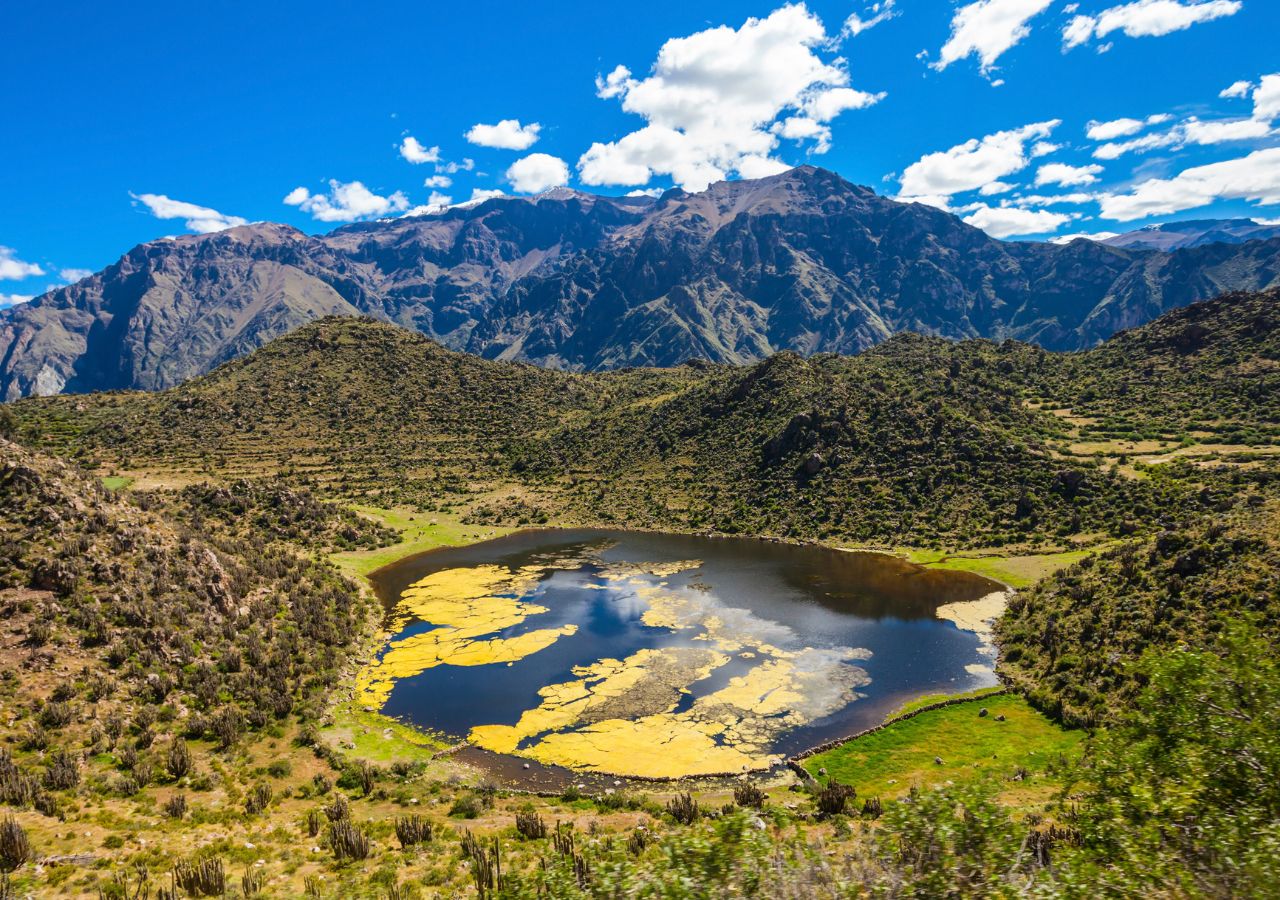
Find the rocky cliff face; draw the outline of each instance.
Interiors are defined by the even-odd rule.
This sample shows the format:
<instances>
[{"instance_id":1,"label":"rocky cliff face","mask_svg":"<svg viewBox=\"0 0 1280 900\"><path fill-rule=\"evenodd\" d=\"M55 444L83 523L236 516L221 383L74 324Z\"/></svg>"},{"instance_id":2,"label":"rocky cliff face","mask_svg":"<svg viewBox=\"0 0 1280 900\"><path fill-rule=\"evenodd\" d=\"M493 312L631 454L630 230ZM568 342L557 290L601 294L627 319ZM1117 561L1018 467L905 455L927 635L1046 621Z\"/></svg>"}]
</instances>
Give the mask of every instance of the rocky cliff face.
<instances>
[{"instance_id":1,"label":"rocky cliff face","mask_svg":"<svg viewBox=\"0 0 1280 900\"><path fill-rule=\"evenodd\" d=\"M1083 348L1168 310L1227 290L1261 289L1280 282L1280 239L1161 252L1077 241L1065 246L999 242L938 209L888 200L819 168L803 167L770 178L717 184L697 195L674 190L659 198L605 198L562 189L532 199L502 198L442 215L357 224L315 238L283 225L262 224L140 245L103 272L0 315L0 398L118 388L161 389L208 370L314 318L330 314L366 315L414 328L454 349L573 370L673 364L695 357L742 364L781 350L852 353L906 329L950 337L1022 338L1055 349Z\"/></svg>"}]
</instances>

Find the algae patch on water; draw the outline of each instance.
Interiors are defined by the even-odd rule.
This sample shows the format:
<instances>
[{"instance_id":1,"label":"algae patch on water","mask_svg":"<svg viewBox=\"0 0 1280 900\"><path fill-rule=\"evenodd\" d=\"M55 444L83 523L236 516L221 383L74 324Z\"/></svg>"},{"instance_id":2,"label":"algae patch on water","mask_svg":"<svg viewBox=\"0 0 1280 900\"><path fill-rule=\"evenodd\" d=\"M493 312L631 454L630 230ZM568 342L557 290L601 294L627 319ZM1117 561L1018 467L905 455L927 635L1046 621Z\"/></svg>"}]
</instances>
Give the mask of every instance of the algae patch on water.
<instances>
[{"instance_id":1,"label":"algae patch on water","mask_svg":"<svg viewBox=\"0 0 1280 900\"><path fill-rule=\"evenodd\" d=\"M569 624L502 637L502 633L520 625L531 617L548 613L547 607L521 601L514 596L534 585L545 570L534 565L513 571L497 566L446 569L425 577L405 590L392 616L393 625L402 626L415 618L434 626L431 630L392 640L378 659L357 677L357 697L364 705L380 708L387 700L396 682L440 665L473 666L514 662L549 646L562 636L576 634L577 625Z\"/></svg>"},{"instance_id":2,"label":"algae patch on water","mask_svg":"<svg viewBox=\"0 0 1280 900\"><path fill-rule=\"evenodd\" d=\"M991 677L977 634L957 631L913 595L887 603L883 579L847 580L849 558L841 554L661 536L592 534L585 541L515 536L494 545L511 548L506 554L459 549L435 565L421 564L384 585L394 637L359 677L359 702L489 750L583 771L658 778L733 773L770 767L799 747L856 729L871 668L891 691L979 686ZM960 590L944 599L972 601L981 594ZM987 609L950 610L984 619ZM707 557L680 554L682 544Z\"/></svg>"}]
</instances>

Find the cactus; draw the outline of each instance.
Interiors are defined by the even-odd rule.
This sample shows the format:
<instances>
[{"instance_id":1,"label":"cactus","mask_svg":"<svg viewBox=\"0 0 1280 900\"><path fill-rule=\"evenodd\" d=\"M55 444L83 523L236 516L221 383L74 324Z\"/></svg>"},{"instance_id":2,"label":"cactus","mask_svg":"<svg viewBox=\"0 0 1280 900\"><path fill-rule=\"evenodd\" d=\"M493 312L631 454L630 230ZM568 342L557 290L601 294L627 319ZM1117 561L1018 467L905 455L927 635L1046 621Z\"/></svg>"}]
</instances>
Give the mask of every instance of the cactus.
<instances>
[{"instance_id":1,"label":"cactus","mask_svg":"<svg viewBox=\"0 0 1280 900\"><path fill-rule=\"evenodd\" d=\"M249 898L260 894L264 886L265 879L259 871L252 869L246 869L241 879L241 887L242 893L245 898Z\"/></svg>"},{"instance_id":2,"label":"cactus","mask_svg":"<svg viewBox=\"0 0 1280 900\"><path fill-rule=\"evenodd\" d=\"M516 813L515 826L518 833L527 839L541 839L547 837L547 827L545 822L534 810L523 810Z\"/></svg>"},{"instance_id":3,"label":"cactus","mask_svg":"<svg viewBox=\"0 0 1280 900\"><path fill-rule=\"evenodd\" d=\"M701 815L701 810L698 803L688 792L678 794L667 802L666 807L667 812L680 824L689 825L696 821Z\"/></svg>"},{"instance_id":4,"label":"cactus","mask_svg":"<svg viewBox=\"0 0 1280 900\"><path fill-rule=\"evenodd\" d=\"M174 884L192 897L219 897L226 892L226 880L224 864L219 857L195 862L182 861L173 866L172 875Z\"/></svg>"},{"instance_id":5,"label":"cactus","mask_svg":"<svg viewBox=\"0 0 1280 900\"><path fill-rule=\"evenodd\" d=\"M734 801L737 806L745 808L759 808L763 806L767 798L763 790L749 781L744 781L734 786Z\"/></svg>"},{"instance_id":6,"label":"cactus","mask_svg":"<svg viewBox=\"0 0 1280 900\"><path fill-rule=\"evenodd\" d=\"M166 769L170 776L175 780L183 778L191 771L192 759L190 751L185 741L180 737L174 739L168 751L166 759Z\"/></svg>"},{"instance_id":7,"label":"cactus","mask_svg":"<svg viewBox=\"0 0 1280 900\"><path fill-rule=\"evenodd\" d=\"M164 804L164 811L167 816L174 819L182 819L187 811L187 801L184 794L179 793L171 796Z\"/></svg>"},{"instance_id":8,"label":"cactus","mask_svg":"<svg viewBox=\"0 0 1280 900\"><path fill-rule=\"evenodd\" d=\"M341 863L350 860L364 860L369 856L371 849L371 844L367 835L347 819L336 822L330 826L328 834L328 844L336 860Z\"/></svg>"},{"instance_id":9,"label":"cactus","mask_svg":"<svg viewBox=\"0 0 1280 900\"><path fill-rule=\"evenodd\" d=\"M8 817L0 825L0 871L6 875L20 868L30 860L32 855L30 844L25 831L12 817Z\"/></svg>"},{"instance_id":10,"label":"cactus","mask_svg":"<svg viewBox=\"0 0 1280 900\"><path fill-rule=\"evenodd\" d=\"M349 802L345 794L336 793L332 804L324 808L325 814L331 823L349 820L350 816L350 809Z\"/></svg>"},{"instance_id":11,"label":"cactus","mask_svg":"<svg viewBox=\"0 0 1280 900\"><path fill-rule=\"evenodd\" d=\"M272 788L267 783L257 783L245 799L245 810L247 815L255 815L264 811L271 801L273 794Z\"/></svg>"},{"instance_id":12,"label":"cactus","mask_svg":"<svg viewBox=\"0 0 1280 900\"><path fill-rule=\"evenodd\" d=\"M819 790L816 801L819 814L825 818L845 813L848 802L856 798L856 792L853 787L839 782L833 778L827 785Z\"/></svg>"},{"instance_id":13,"label":"cactus","mask_svg":"<svg viewBox=\"0 0 1280 900\"><path fill-rule=\"evenodd\" d=\"M422 816L414 815L409 817L397 819L395 823L395 833L402 847L407 849L408 847L430 842L432 838L432 824Z\"/></svg>"}]
</instances>

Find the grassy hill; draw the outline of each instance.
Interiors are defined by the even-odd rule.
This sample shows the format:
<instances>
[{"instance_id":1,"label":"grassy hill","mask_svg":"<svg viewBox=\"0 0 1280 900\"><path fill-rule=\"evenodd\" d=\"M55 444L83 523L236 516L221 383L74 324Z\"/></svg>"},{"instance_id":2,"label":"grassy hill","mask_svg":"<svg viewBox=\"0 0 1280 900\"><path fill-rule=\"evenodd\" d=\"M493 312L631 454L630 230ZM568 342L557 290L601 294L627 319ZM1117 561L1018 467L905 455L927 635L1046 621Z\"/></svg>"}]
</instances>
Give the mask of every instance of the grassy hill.
<instances>
[{"instance_id":1,"label":"grassy hill","mask_svg":"<svg viewBox=\"0 0 1280 900\"><path fill-rule=\"evenodd\" d=\"M1118 440L1160 438L1152 446L1181 453L1198 442L1243 442L1265 449L1274 440L1277 367L1273 295L1239 295L1182 310L1085 354L1057 355L1012 342L949 342L906 334L857 357L780 355L751 367L688 366L578 376L445 351L419 335L365 319L323 319L190 383L158 394L123 393L27 400L12 405L22 439L126 473L147 472L179 484L194 473L230 478L279 476L355 502L454 510L476 522L503 524L553 520L925 547L1050 546L1149 529L1157 516L1180 522L1203 511L1201 474L1164 469L1164 477L1135 478L1113 464L1129 460Z\"/></svg>"}]
</instances>

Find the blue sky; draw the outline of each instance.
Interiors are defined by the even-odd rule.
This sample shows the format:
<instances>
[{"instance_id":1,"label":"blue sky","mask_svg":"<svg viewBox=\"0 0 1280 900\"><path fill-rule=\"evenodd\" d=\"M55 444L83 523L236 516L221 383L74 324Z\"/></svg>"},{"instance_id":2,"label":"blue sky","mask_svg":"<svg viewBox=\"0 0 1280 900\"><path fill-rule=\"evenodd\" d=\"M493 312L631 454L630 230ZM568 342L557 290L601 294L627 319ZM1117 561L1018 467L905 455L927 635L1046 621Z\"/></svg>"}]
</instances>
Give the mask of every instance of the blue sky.
<instances>
[{"instance_id":1,"label":"blue sky","mask_svg":"<svg viewBox=\"0 0 1280 900\"><path fill-rule=\"evenodd\" d=\"M0 144L0 306L108 265L136 243L178 233L270 219L318 233L360 218L425 212L490 192L531 193L559 183L602 193L702 186L721 177L749 177L804 163L821 165L884 193L942 205L999 237L1034 238L1119 231L1170 219L1234 215L1280 219L1280 4L1272 0L925 0L810 2L499 3L463 3L12 4L6 9L0 74L7 98Z\"/></svg>"}]
</instances>

